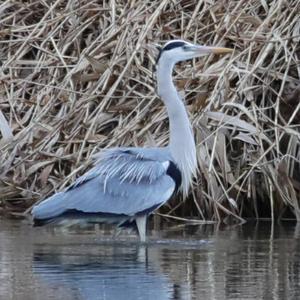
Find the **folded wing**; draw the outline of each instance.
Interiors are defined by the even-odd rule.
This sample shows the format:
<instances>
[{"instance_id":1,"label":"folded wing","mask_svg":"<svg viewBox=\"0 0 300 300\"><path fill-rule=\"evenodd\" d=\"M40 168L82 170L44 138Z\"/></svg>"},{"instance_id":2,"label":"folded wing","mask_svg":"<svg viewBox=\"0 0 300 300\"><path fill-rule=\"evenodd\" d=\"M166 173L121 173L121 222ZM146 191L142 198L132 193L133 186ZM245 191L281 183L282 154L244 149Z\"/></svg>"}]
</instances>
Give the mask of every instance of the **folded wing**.
<instances>
[{"instance_id":1,"label":"folded wing","mask_svg":"<svg viewBox=\"0 0 300 300\"><path fill-rule=\"evenodd\" d=\"M121 148L108 150L102 154L94 167L84 175L80 177L70 186L64 191L53 195L33 208L32 212L34 219L48 219L57 217L69 211L76 211L84 213L95 213L132 216L152 210L158 207L167 201L175 191L175 183L171 176L169 176L168 171L171 161L167 160L162 153L162 160L159 160L155 157L160 157L158 152L154 156L142 151L144 149L134 150L137 148Z\"/></svg>"}]
</instances>

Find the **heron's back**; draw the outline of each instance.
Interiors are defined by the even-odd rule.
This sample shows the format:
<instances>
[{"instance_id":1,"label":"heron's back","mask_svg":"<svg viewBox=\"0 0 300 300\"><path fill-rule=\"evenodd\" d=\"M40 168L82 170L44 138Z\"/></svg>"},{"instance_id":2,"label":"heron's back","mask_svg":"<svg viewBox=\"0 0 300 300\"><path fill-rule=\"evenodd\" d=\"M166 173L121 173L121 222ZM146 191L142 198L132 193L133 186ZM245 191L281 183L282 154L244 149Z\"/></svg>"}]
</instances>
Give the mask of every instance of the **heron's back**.
<instances>
[{"instance_id":1,"label":"heron's back","mask_svg":"<svg viewBox=\"0 0 300 300\"><path fill-rule=\"evenodd\" d=\"M174 192L176 185L173 177L168 174L168 170L174 169L174 164L170 159L170 155L167 148L119 148L109 150L102 156L94 167L84 175L78 178L76 182L64 191L55 194L34 207L32 213L36 225L40 225L57 220L67 219L86 219L90 222L102 222L121 223L134 217L141 214L148 214L160 206L168 200Z\"/></svg>"}]
</instances>

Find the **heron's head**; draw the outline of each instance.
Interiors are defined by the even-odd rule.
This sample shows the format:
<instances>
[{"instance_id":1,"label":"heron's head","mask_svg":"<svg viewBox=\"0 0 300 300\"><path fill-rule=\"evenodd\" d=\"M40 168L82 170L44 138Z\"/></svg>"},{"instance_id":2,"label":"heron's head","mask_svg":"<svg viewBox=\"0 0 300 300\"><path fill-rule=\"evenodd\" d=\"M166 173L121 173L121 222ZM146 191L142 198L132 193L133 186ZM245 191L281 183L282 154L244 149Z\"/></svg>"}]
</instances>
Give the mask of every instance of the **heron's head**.
<instances>
[{"instance_id":1,"label":"heron's head","mask_svg":"<svg viewBox=\"0 0 300 300\"><path fill-rule=\"evenodd\" d=\"M198 45L194 44L181 40L173 40L166 43L160 50L156 63L159 64L163 61L167 61L172 64L174 64L178 62L187 60L207 55L214 53L216 54L227 53L232 53L233 49L218 47L214 47Z\"/></svg>"}]
</instances>

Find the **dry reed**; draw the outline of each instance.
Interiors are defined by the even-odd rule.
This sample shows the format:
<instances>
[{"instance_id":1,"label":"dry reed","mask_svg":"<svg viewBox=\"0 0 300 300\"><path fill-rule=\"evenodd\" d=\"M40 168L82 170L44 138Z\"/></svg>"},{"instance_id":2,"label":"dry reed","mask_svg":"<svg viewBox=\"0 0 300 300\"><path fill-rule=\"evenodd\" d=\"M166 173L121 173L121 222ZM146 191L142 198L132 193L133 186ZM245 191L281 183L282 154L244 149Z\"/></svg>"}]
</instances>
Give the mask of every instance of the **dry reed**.
<instances>
[{"instance_id":1,"label":"dry reed","mask_svg":"<svg viewBox=\"0 0 300 300\"><path fill-rule=\"evenodd\" d=\"M156 52L148 45L161 44L170 39L181 38L202 44L232 47L236 50L232 56L217 57L213 56L176 66L175 83L184 96L192 121L197 142L199 172L189 198L185 201L176 198L162 209L164 215L191 217L195 220L222 220L269 216L273 218L293 215L300 219L299 197L300 189L300 133L299 129L300 115L300 62L300 1L265 0L235 1L206 0L200 1L119 1L67 0L45 1L39 0L17 1L5 0L0 5L0 77L0 175L0 209L7 211L24 211L37 201L65 187L90 166L92 155L105 147L118 146L162 146L168 142L168 125L165 109L156 95L153 74Z\"/></svg>"}]
</instances>

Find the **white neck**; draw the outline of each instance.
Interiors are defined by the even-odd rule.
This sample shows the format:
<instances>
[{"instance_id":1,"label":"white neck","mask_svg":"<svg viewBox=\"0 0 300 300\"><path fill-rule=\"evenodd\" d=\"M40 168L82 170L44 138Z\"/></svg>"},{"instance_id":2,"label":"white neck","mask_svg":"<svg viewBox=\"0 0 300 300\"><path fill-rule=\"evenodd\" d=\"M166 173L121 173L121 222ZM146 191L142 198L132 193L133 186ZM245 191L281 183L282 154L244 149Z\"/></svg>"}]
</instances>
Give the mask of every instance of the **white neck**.
<instances>
[{"instance_id":1,"label":"white neck","mask_svg":"<svg viewBox=\"0 0 300 300\"><path fill-rule=\"evenodd\" d=\"M172 80L172 72L174 65L173 61L160 59L157 69L157 74L158 94L166 105L169 118L170 134L169 146L172 156L174 159L182 174L182 190L185 196L187 195L189 187L191 184L193 176L196 172L197 167L196 148L192 130L188 115L184 105L177 92Z\"/></svg>"}]
</instances>

